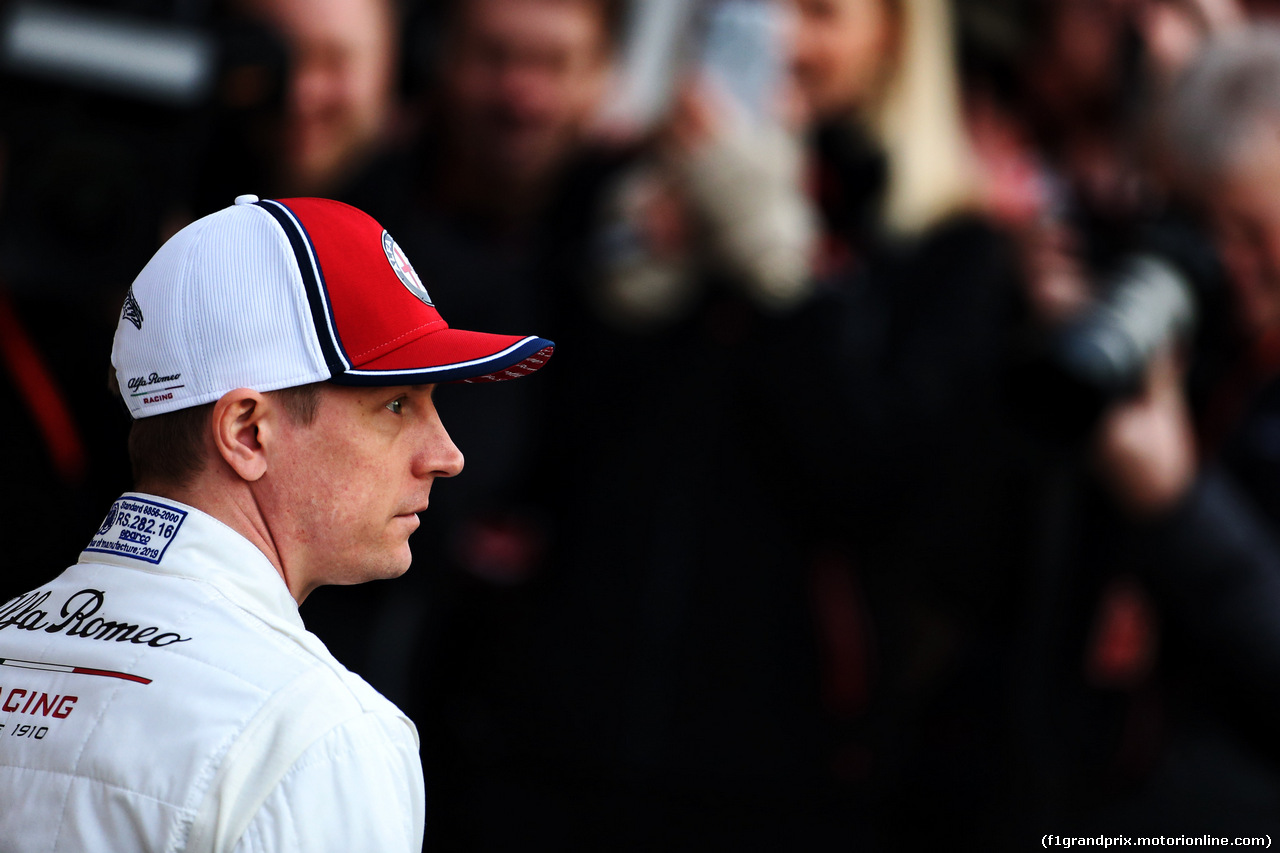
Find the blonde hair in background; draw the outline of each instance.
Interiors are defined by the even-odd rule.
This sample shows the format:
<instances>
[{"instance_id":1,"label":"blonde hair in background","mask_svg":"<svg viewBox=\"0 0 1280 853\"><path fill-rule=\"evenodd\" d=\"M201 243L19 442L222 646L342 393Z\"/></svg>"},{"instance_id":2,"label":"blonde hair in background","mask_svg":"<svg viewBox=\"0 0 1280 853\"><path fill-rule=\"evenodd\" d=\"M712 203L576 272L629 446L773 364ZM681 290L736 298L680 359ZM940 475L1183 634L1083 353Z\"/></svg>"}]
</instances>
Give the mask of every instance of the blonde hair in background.
<instances>
[{"instance_id":1,"label":"blonde hair in background","mask_svg":"<svg viewBox=\"0 0 1280 853\"><path fill-rule=\"evenodd\" d=\"M962 112L959 77L956 63L950 4L947 0L882 0L890 5L898 23L897 48L886 69L884 88L871 107L870 126L888 158L889 179L883 213L889 232L904 236L915 236L953 215L974 208L979 197L976 174Z\"/></svg>"}]
</instances>

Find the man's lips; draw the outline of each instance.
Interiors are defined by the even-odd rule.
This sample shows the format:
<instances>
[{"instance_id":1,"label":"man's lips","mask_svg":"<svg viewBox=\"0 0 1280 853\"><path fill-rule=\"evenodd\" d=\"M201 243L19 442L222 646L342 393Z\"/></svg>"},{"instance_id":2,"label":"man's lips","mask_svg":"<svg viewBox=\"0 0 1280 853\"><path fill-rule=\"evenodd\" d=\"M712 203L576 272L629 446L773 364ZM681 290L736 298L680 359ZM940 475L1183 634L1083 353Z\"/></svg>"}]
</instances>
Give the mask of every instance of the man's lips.
<instances>
[{"instance_id":1,"label":"man's lips","mask_svg":"<svg viewBox=\"0 0 1280 853\"><path fill-rule=\"evenodd\" d=\"M421 523L417 513L412 512L395 515L394 519L404 523L406 533L411 533L419 528Z\"/></svg>"}]
</instances>

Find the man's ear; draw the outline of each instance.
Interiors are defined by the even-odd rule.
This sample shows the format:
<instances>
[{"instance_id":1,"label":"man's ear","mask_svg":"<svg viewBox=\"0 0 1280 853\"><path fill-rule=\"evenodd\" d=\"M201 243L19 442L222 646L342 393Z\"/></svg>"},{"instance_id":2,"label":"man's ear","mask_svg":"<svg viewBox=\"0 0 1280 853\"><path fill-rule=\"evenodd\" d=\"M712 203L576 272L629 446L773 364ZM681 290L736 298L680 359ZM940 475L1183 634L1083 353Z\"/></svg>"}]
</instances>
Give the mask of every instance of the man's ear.
<instances>
[{"instance_id":1,"label":"man's ear","mask_svg":"<svg viewBox=\"0 0 1280 853\"><path fill-rule=\"evenodd\" d=\"M241 388L226 393L215 403L212 418L213 440L221 457L244 481L255 482L267 472L267 457L263 446L274 439L278 414L276 404L262 393L249 389Z\"/></svg>"}]
</instances>

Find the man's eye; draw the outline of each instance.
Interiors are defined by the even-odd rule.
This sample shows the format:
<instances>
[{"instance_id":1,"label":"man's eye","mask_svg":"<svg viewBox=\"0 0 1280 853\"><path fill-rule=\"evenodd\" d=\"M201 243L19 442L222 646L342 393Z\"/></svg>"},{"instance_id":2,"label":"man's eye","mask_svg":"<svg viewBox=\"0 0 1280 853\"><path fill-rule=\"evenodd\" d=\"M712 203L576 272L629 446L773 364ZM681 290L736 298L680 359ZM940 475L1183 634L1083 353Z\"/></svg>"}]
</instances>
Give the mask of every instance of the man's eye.
<instances>
[{"instance_id":1,"label":"man's eye","mask_svg":"<svg viewBox=\"0 0 1280 853\"><path fill-rule=\"evenodd\" d=\"M403 407L403 398L399 398L386 404L387 409L396 414L401 414Z\"/></svg>"}]
</instances>

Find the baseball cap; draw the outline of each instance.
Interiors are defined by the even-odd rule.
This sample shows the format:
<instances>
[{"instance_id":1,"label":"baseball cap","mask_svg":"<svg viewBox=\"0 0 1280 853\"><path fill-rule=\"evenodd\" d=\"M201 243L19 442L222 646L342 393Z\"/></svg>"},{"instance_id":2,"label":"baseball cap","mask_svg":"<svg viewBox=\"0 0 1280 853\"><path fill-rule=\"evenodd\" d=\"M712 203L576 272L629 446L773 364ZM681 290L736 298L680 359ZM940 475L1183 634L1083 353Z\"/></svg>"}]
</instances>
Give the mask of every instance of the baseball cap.
<instances>
[{"instance_id":1,"label":"baseball cap","mask_svg":"<svg viewBox=\"0 0 1280 853\"><path fill-rule=\"evenodd\" d=\"M239 386L266 392L320 381L367 386L496 381L526 376L546 364L555 344L539 337L492 334L450 328L438 312L426 287L395 240L369 215L344 203L316 198L264 200L248 195L237 198L234 205L192 222L166 242L141 271L128 291L113 342L112 361L121 393L134 419L212 402Z\"/></svg>"}]
</instances>

